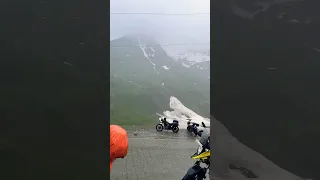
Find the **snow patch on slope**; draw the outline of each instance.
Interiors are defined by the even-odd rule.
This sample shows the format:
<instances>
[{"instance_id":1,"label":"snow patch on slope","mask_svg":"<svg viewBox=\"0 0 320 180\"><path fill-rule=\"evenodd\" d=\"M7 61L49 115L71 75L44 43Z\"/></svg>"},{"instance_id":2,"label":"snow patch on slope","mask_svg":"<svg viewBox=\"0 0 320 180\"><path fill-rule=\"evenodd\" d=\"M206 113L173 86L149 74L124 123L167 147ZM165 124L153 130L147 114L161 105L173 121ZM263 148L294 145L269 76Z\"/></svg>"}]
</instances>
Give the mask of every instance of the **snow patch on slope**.
<instances>
[{"instance_id":1,"label":"snow patch on slope","mask_svg":"<svg viewBox=\"0 0 320 180\"><path fill-rule=\"evenodd\" d=\"M186 59L191 62L197 63L202 62L210 61L210 56L208 55L196 52L187 52L189 53L175 55L175 58L178 59Z\"/></svg>"},{"instance_id":2,"label":"snow patch on slope","mask_svg":"<svg viewBox=\"0 0 320 180\"><path fill-rule=\"evenodd\" d=\"M180 129L186 129L187 127L187 119L190 118L191 118L193 123L194 122L201 124L201 122L205 122L203 123L208 127L210 127L210 119L206 118L203 117L197 114L182 104L176 97L172 96L171 95L169 104L170 108L174 111L165 111L163 112L164 116L168 118L169 121L172 121L172 119L178 120L179 121Z\"/></svg>"},{"instance_id":3,"label":"snow patch on slope","mask_svg":"<svg viewBox=\"0 0 320 180\"><path fill-rule=\"evenodd\" d=\"M153 66L153 68L159 75L159 73L156 69L156 64L150 59L148 54L147 54L145 50L146 48L146 46L141 44L140 38L138 39L140 48L142 51L144 55L149 61ZM154 54L150 54L151 58L152 57L156 56Z\"/></svg>"},{"instance_id":4,"label":"snow patch on slope","mask_svg":"<svg viewBox=\"0 0 320 180\"><path fill-rule=\"evenodd\" d=\"M187 67L185 68L189 68L193 67L196 68L203 70L208 68L206 64L205 67L203 63L208 62L210 62L210 53L189 52L188 52L186 53L180 53L176 55L173 56L173 57L175 60L180 62L182 66Z\"/></svg>"},{"instance_id":5,"label":"snow patch on slope","mask_svg":"<svg viewBox=\"0 0 320 180\"><path fill-rule=\"evenodd\" d=\"M171 69L166 66L162 66L165 70L168 70Z\"/></svg>"}]
</instances>

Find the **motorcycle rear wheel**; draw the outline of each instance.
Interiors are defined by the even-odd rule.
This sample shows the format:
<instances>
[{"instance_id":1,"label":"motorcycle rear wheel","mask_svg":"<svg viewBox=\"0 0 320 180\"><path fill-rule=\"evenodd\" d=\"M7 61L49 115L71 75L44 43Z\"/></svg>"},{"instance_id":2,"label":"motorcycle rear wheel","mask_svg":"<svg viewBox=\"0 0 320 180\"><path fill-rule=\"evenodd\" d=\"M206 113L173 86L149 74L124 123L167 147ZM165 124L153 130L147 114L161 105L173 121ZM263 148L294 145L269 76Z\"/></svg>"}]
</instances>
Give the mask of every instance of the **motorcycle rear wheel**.
<instances>
[{"instance_id":1,"label":"motorcycle rear wheel","mask_svg":"<svg viewBox=\"0 0 320 180\"><path fill-rule=\"evenodd\" d=\"M175 134L176 133L179 131L179 127L178 126L174 126L173 128L172 126L172 130Z\"/></svg>"}]
</instances>

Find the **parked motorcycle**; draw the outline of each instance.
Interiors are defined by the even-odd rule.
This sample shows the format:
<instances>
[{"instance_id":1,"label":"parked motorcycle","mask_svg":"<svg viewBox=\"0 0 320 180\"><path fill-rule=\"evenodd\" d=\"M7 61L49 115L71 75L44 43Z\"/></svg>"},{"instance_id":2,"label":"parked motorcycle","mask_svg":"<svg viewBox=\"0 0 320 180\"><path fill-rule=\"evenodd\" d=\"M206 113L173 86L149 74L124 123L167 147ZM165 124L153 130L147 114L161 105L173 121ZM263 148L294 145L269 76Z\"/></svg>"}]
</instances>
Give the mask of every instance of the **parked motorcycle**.
<instances>
[{"instance_id":1,"label":"parked motorcycle","mask_svg":"<svg viewBox=\"0 0 320 180\"><path fill-rule=\"evenodd\" d=\"M160 123L156 125L156 130L159 131L163 131L164 129L167 130L171 130L175 133L177 133L179 130L179 122L177 120L173 120L173 122L171 123L168 122L166 118L159 118Z\"/></svg>"},{"instance_id":2,"label":"parked motorcycle","mask_svg":"<svg viewBox=\"0 0 320 180\"><path fill-rule=\"evenodd\" d=\"M203 134L200 139L195 141L199 144L199 146L196 153L191 156L192 159L196 160L195 164L191 167L188 170L186 174L182 179L183 180L201 180L205 179L210 166L210 136L206 135L208 134ZM206 165L203 167L199 166L202 164Z\"/></svg>"},{"instance_id":3,"label":"parked motorcycle","mask_svg":"<svg viewBox=\"0 0 320 180\"><path fill-rule=\"evenodd\" d=\"M200 124L193 122L191 122L191 119L188 119L187 124L187 131L194 134L196 136L202 137L201 136L201 135L203 132L203 130L198 130L198 128L200 125ZM202 127L206 128L206 126L202 121Z\"/></svg>"}]
</instances>

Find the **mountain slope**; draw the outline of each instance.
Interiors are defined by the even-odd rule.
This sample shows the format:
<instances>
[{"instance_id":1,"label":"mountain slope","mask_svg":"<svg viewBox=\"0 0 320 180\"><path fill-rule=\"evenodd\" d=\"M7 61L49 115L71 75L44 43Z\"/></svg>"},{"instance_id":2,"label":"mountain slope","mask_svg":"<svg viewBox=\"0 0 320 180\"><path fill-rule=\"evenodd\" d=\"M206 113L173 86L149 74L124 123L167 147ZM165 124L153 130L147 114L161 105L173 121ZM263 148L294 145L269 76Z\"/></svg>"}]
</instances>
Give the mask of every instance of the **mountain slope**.
<instances>
[{"instance_id":1,"label":"mountain slope","mask_svg":"<svg viewBox=\"0 0 320 180\"><path fill-rule=\"evenodd\" d=\"M185 67L179 60L169 56L166 52L156 41L149 37L141 36L126 36L110 42L111 49L110 58L110 71L111 75L110 79L111 107L111 121L125 123L143 123L150 122L150 119L156 117L155 113L163 111L168 108L170 96L174 96L180 99L186 105L200 114L205 116L209 116L210 93L209 90L209 72L202 69Z\"/></svg>"}]
</instances>

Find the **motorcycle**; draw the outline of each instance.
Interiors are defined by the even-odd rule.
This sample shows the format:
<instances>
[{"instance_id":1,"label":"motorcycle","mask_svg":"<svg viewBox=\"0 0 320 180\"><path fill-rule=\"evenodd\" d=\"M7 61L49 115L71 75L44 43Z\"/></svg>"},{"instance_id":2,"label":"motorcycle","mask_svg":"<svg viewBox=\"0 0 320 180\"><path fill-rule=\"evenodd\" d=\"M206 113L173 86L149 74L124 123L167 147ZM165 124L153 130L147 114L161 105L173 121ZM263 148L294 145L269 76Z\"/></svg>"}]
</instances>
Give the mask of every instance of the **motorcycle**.
<instances>
[{"instance_id":1,"label":"motorcycle","mask_svg":"<svg viewBox=\"0 0 320 180\"><path fill-rule=\"evenodd\" d=\"M202 137L201 136L201 135L203 132L203 130L198 131L198 127L201 126L197 123L193 122L191 122L191 119L189 119L187 123L187 131L194 134L196 136ZM205 125L202 121L202 125L205 129L206 127Z\"/></svg>"},{"instance_id":2,"label":"motorcycle","mask_svg":"<svg viewBox=\"0 0 320 180\"><path fill-rule=\"evenodd\" d=\"M191 167L188 170L186 174L182 179L183 180L201 180L205 179L210 166L210 136L203 134L200 139L195 141L199 144L199 146L196 153L191 156L192 159L196 160L195 164ZM204 163L205 167L201 167L200 165Z\"/></svg>"},{"instance_id":3,"label":"motorcycle","mask_svg":"<svg viewBox=\"0 0 320 180\"><path fill-rule=\"evenodd\" d=\"M163 129L167 130L171 130L175 133L177 133L179 130L179 122L177 120L173 120L173 121L174 122L170 123L165 119L167 118L159 118L160 123L156 125L156 130L159 131L163 131Z\"/></svg>"}]
</instances>

